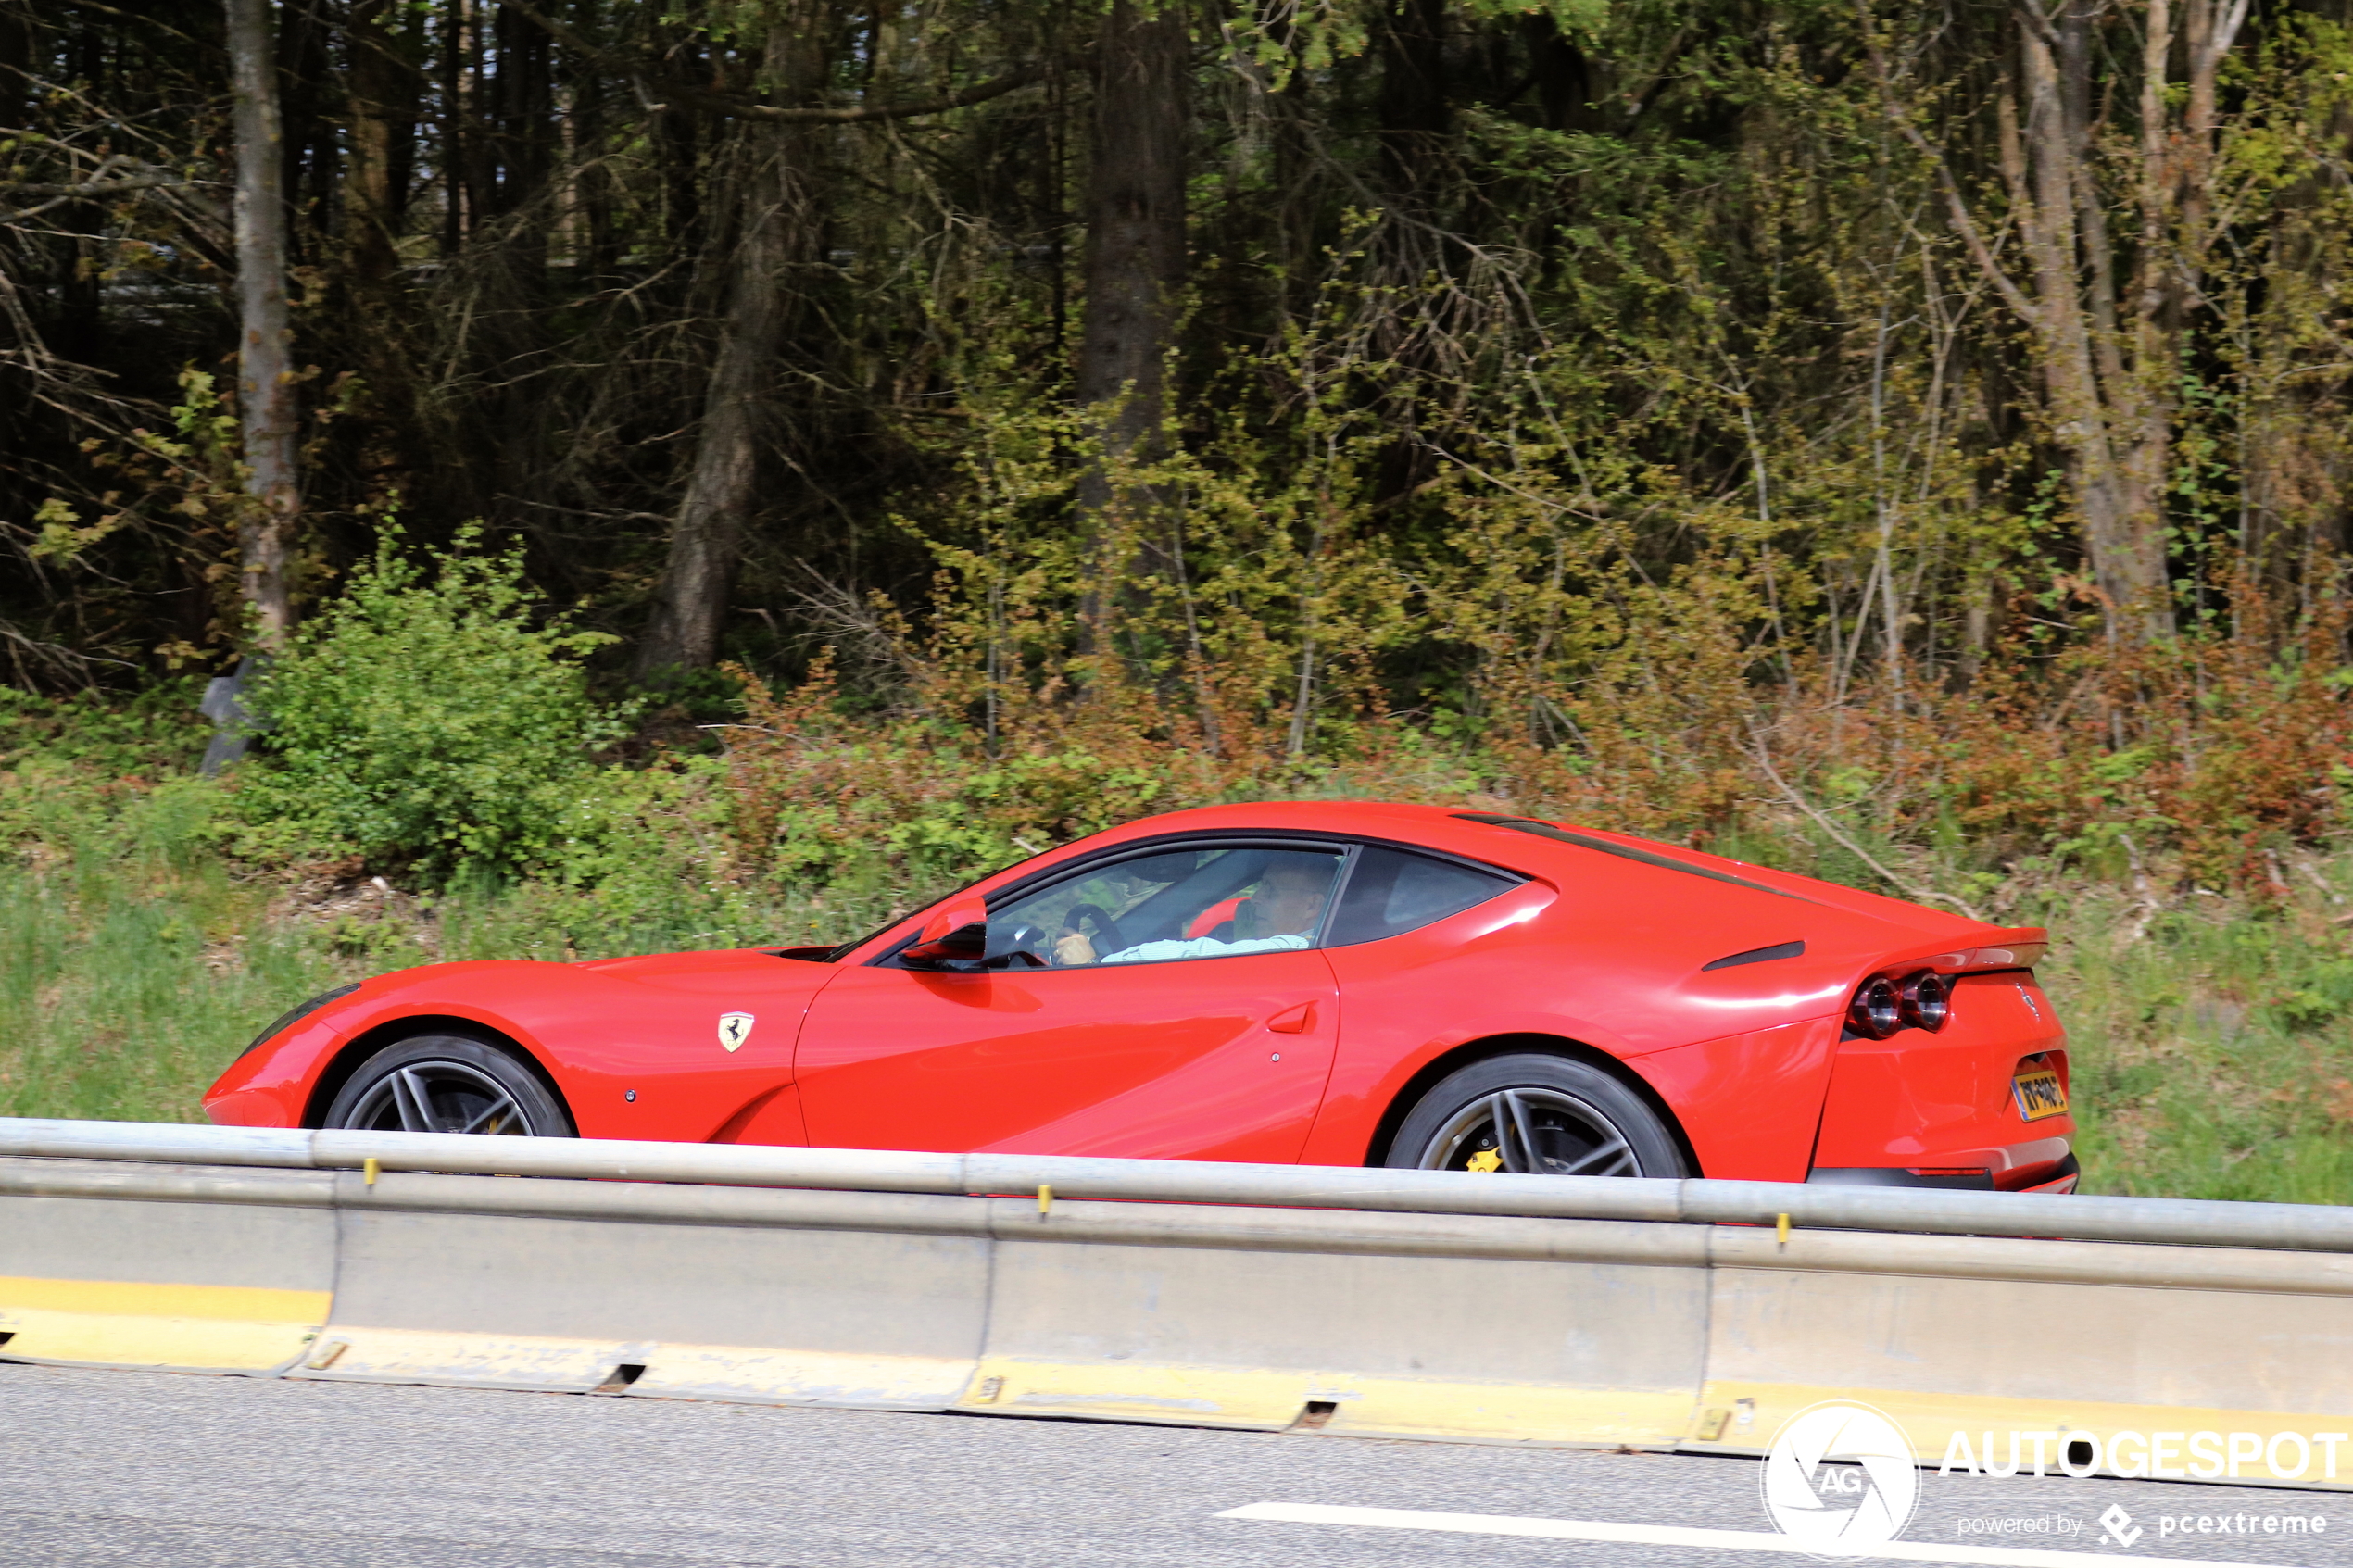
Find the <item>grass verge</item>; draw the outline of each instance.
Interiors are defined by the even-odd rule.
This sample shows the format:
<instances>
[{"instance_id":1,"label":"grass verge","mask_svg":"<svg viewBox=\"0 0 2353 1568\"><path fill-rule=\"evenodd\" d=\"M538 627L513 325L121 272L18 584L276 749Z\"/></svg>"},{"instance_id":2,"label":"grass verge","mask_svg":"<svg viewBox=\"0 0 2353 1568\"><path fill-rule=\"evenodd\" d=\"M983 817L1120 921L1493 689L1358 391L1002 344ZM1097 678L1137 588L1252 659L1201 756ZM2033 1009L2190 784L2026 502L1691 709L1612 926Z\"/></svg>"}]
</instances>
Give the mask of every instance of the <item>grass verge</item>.
<instances>
[{"instance_id":1,"label":"grass verge","mask_svg":"<svg viewBox=\"0 0 2353 1568\"><path fill-rule=\"evenodd\" d=\"M460 890L427 902L370 877L333 886L237 880L215 858L132 835L111 854L37 855L0 869L0 1114L197 1121L199 1094L262 1024L296 1000L348 978L444 958L592 958L635 950L849 936L877 910L749 902L737 890L686 887L652 914L640 900L617 912L592 892L535 884ZM2271 906L2201 895L2167 910L2096 884L2050 887L2010 918L2047 922L2059 940L2041 973L2069 1028L2087 1191L2322 1203L2353 1201L2353 857L2311 862L2301 896Z\"/></svg>"}]
</instances>

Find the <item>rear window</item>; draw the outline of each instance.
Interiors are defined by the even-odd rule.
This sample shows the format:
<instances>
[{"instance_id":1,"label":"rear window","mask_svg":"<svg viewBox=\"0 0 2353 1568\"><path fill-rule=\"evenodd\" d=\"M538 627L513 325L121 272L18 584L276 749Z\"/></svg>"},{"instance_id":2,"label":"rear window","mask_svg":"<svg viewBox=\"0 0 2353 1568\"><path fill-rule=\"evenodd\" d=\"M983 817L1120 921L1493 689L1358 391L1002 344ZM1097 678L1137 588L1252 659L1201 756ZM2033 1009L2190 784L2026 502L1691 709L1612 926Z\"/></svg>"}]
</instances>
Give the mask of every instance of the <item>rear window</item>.
<instances>
[{"instance_id":1,"label":"rear window","mask_svg":"<svg viewBox=\"0 0 2353 1568\"><path fill-rule=\"evenodd\" d=\"M1324 945L1343 946L1373 941L1411 931L1471 908L1519 884L1522 879L1504 872L1378 846L1363 847Z\"/></svg>"}]
</instances>

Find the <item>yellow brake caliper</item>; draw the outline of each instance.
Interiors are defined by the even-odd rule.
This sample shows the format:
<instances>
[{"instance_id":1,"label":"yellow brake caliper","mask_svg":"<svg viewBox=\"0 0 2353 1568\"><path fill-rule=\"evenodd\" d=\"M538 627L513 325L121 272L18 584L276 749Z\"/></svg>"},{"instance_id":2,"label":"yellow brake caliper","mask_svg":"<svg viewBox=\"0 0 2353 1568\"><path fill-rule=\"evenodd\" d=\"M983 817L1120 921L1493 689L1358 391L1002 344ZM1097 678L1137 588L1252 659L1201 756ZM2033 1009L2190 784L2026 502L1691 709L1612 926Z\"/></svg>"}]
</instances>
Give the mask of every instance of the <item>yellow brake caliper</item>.
<instances>
[{"instance_id":1,"label":"yellow brake caliper","mask_svg":"<svg viewBox=\"0 0 2353 1568\"><path fill-rule=\"evenodd\" d=\"M1502 1169L1504 1162L1500 1150L1496 1148L1489 1148L1478 1152L1471 1156L1466 1164L1467 1171L1478 1173L1492 1173Z\"/></svg>"}]
</instances>

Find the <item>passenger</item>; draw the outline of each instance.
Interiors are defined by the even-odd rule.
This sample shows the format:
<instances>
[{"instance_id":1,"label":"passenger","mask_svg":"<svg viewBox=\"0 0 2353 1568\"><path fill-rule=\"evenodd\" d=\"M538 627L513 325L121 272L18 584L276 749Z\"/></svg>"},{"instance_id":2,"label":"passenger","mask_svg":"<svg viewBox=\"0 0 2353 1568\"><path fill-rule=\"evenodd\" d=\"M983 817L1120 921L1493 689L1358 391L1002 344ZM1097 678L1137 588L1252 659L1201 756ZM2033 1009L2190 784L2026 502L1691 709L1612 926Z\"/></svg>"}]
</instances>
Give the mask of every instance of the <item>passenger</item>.
<instances>
[{"instance_id":1,"label":"passenger","mask_svg":"<svg viewBox=\"0 0 2353 1568\"><path fill-rule=\"evenodd\" d=\"M1230 937L1205 936L1149 941L1098 957L1092 940L1080 932L1068 930L1053 944L1056 965L1159 961L1307 947L1327 897L1333 874L1329 862L1303 858L1279 859L1264 874L1252 896L1240 904L1228 926Z\"/></svg>"}]
</instances>

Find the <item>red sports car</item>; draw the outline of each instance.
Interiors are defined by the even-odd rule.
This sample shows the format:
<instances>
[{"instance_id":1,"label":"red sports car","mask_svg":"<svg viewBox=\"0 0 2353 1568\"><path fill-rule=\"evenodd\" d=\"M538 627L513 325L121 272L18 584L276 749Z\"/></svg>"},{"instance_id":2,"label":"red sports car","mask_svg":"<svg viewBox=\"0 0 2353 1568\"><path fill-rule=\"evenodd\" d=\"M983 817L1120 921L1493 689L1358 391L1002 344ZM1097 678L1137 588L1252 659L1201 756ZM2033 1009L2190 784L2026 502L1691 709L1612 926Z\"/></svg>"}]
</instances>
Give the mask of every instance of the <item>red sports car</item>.
<instances>
[{"instance_id":1,"label":"red sports car","mask_svg":"<svg viewBox=\"0 0 2353 1568\"><path fill-rule=\"evenodd\" d=\"M228 1123L1655 1176L1676 1175L2010 1190L2073 1189L2065 1035L2032 972L2047 937L1631 836L1510 816L1416 805L1302 802L1207 808L1143 820L1039 855L846 947L695 952L587 962L464 962L407 970L340 987L274 1022L207 1094L208 1114Z\"/></svg>"}]
</instances>

